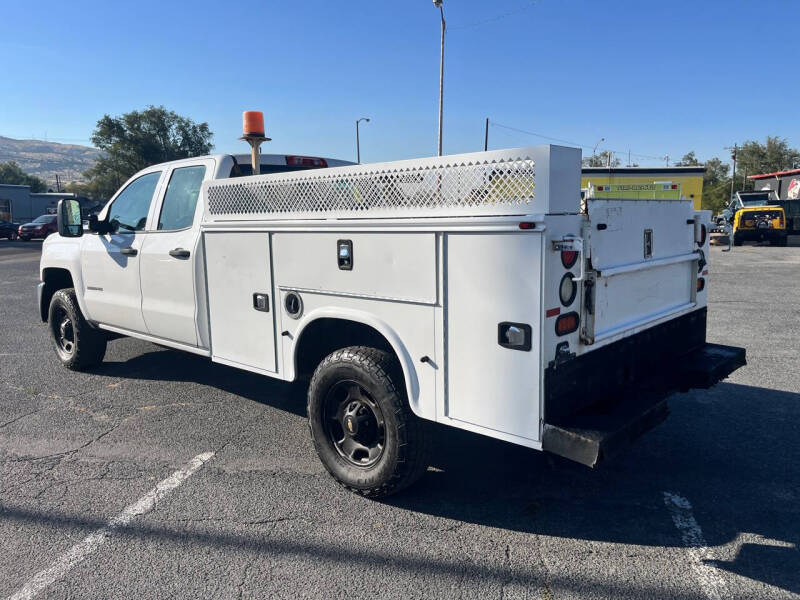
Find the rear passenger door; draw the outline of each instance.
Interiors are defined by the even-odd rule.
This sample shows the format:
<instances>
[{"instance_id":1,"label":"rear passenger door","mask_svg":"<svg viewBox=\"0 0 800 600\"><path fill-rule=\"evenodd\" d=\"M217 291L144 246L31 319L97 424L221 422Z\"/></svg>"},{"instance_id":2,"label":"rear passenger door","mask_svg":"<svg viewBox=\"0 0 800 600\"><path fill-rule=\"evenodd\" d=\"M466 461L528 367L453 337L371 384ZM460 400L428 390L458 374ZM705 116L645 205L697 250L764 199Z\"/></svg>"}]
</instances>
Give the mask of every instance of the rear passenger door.
<instances>
[{"instance_id":1,"label":"rear passenger door","mask_svg":"<svg viewBox=\"0 0 800 600\"><path fill-rule=\"evenodd\" d=\"M167 173L165 190L152 214L153 222L149 224L141 251L140 268L142 295L142 313L148 332L153 336L193 346L198 346L197 321L197 295L198 267L202 265L199 254L199 216L202 210L198 201L202 182L213 175L214 168L213 160L207 159L174 167Z\"/></svg>"}]
</instances>

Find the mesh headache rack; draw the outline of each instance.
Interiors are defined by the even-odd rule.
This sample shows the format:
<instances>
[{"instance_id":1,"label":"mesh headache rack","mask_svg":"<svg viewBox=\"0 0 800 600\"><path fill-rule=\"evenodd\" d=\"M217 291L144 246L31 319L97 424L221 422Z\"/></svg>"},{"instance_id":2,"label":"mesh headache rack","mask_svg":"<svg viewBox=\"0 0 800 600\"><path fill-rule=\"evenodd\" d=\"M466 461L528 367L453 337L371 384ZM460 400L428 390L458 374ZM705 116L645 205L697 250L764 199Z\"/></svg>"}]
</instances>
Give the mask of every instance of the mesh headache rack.
<instances>
[{"instance_id":1,"label":"mesh headache rack","mask_svg":"<svg viewBox=\"0 0 800 600\"><path fill-rule=\"evenodd\" d=\"M573 204L578 208L580 167L580 152L574 149L551 146L534 147L322 169L212 181L204 183L205 220L210 222L252 220L343 218L399 218L445 216L520 215L547 212L552 150L568 151L569 158L577 157L574 170L576 183Z\"/></svg>"}]
</instances>

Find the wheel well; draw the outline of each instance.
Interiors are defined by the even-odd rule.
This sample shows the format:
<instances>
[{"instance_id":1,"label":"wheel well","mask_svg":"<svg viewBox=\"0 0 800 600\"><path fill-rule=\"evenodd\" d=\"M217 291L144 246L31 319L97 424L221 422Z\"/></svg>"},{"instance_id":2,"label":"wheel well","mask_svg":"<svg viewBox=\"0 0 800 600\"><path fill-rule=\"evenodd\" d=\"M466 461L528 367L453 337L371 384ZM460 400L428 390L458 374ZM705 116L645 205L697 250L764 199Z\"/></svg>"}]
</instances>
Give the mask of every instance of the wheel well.
<instances>
[{"instance_id":1,"label":"wheel well","mask_svg":"<svg viewBox=\"0 0 800 600\"><path fill-rule=\"evenodd\" d=\"M299 340L295 354L296 365L296 374L298 378L309 377L325 356L338 349L350 346L362 345L382 349L396 356L394 349L385 337L373 327L354 321L332 318L320 318L309 324L303 331Z\"/></svg>"},{"instance_id":2,"label":"wheel well","mask_svg":"<svg viewBox=\"0 0 800 600\"><path fill-rule=\"evenodd\" d=\"M75 287L70 273L67 269L57 268L46 268L43 272L43 280L45 284L42 295L40 307L40 314L42 322L47 322L50 302L54 293L61 289Z\"/></svg>"}]
</instances>

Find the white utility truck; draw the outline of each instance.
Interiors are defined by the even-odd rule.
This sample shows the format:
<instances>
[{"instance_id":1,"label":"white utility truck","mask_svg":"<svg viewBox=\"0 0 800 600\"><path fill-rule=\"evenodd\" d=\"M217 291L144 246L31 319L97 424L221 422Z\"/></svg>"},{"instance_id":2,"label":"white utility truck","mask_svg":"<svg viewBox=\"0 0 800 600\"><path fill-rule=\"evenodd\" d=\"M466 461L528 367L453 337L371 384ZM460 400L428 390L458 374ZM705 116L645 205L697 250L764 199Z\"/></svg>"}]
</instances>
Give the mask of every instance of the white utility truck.
<instances>
[{"instance_id":1,"label":"white utility truck","mask_svg":"<svg viewBox=\"0 0 800 600\"><path fill-rule=\"evenodd\" d=\"M124 334L208 357L216 362L288 381L309 379L308 414L314 445L325 467L343 486L367 496L387 495L409 485L425 470L431 420L594 465L667 417L666 397L677 391L710 387L746 362L744 349L706 343L708 213L694 211L691 200L589 199L580 210L580 150L557 146L541 146L374 164L335 166L320 159L295 158L297 171L238 177L232 156L208 156L152 166L131 178L84 231L77 202L66 200L59 206L59 236L51 236L43 246L39 300L42 320L48 322L58 357L70 369L85 369L102 362L108 338Z\"/></svg>"}]
</instances>

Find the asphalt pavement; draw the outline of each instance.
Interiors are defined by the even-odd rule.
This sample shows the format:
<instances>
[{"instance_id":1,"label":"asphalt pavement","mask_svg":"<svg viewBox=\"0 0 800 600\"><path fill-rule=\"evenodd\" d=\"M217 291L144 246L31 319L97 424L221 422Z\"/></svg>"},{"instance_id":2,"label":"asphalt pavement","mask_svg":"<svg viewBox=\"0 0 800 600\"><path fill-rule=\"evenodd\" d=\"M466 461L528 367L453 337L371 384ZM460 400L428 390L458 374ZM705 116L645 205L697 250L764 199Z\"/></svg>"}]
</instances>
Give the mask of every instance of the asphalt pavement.
<instances>
[{"instance_id":1,"label":"asphalt pavement","mask_svg":"<svg viewBox=\"0 0 800 600\"><path fill-rule=\"evenodd\" d=\"M798 360L800 248L744 247L725 253L715 246L710 255L709 341L747 347L748 365L714 389L673 396L668 420L642 438L629 452L594 470L537 452L448 428L437 428L432 467L413 489L384 501L365 500L336 486L318 462L308 435L303 389L133 339L111 341L104 364L88 373L72 373L58 364L34 300L41 243L0 242L0 597L301 598L453 598L800 598L800 372Z\"/></svg>"}]
</instances>

